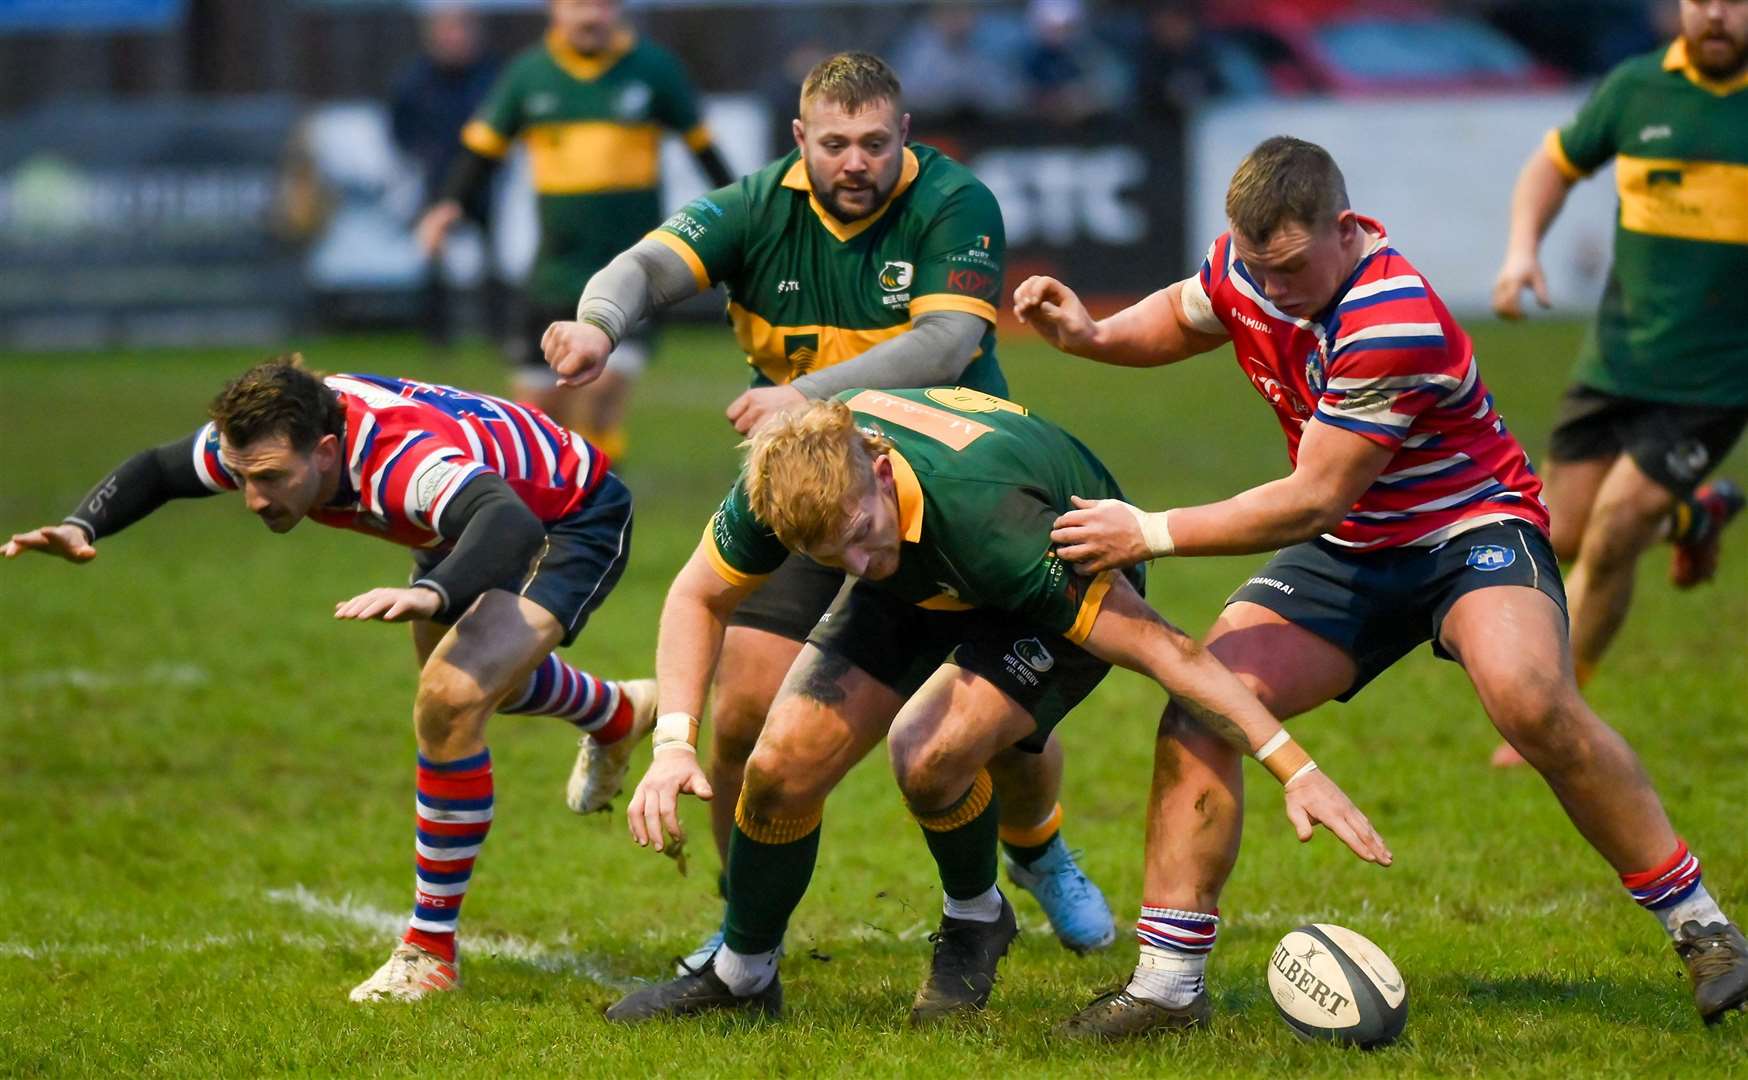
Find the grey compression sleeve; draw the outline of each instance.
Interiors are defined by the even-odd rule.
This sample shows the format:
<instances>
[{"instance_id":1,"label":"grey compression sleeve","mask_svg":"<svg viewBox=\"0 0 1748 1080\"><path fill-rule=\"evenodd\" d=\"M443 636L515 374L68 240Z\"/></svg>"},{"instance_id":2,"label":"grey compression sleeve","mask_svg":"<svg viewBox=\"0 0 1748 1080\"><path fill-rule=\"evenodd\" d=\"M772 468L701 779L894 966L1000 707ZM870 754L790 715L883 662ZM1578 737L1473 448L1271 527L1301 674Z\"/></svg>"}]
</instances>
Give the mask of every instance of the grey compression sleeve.
<instances>
[{"instance_id":1,"label":"grey compression sleeve","mask_svg":"<svg viewBox=\"0 0 1748 1080\"><path fill-rule=\"evenodd\" d=\"M604 331L615 345L649 314L700 292L696 278L681 256L657 240L645 238L616 257L588 281L577 308L578 321L590 323Z\"/></svg>"},{"instance_id":2,"label":"grey compression sleeve","mask_svg":"<svg viewBox=\"0 0 1748 1080\"><path fill-rule=\"evenodd\" d=\"M909 330L851 359L794 380L791 385L810 399L823 399L850 388L889 388L949 385L957 381L975 355L989 323L974 314L957 311L936 311L919 316Z\"/></svg>"}]
</instances>

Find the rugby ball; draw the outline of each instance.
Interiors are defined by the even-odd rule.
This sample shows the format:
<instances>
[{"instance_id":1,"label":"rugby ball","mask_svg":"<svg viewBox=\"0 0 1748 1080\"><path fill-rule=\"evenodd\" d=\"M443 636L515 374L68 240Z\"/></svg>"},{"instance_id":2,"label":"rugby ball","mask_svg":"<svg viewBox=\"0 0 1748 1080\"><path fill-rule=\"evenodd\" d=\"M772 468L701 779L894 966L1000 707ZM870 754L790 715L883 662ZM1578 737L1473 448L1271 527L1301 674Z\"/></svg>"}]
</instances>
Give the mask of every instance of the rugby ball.
<instances>
[{"instance_id":1,"label":"rugby ball","mask_svg":"<svg viewBox=\"0 0 1748 1080\"><path fill-rule=\"evenodd\" d=\"M1266 975L1270 992L1284 1022L1303 1038L1335 1041L1368 1049L1389 1043L1401 1034L1407 1017L1407 996L1404 980L1389 957L1368 939L1346 928L1329 924L1310 924L1291 931L1278 943L1270 958Z\"/></svg>"}]
</instances>

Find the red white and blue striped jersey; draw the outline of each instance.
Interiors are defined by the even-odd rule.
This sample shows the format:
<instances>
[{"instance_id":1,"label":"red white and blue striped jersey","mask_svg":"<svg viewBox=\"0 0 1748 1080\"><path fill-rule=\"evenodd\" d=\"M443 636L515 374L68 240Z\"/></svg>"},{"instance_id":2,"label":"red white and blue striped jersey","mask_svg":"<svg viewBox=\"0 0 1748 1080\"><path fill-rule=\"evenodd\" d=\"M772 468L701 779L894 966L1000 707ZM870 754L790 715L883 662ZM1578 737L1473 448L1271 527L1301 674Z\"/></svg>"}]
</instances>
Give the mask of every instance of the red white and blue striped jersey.
<instances>
[{"instance_id":1,"label":"red white and blue striped jersey","mask_svg":"<svg viewBox=\"0 0 1748 1080\"><path fill-rule=\"evenodd\" d=\"M1181 296L1186 318L1200 331L1230 335L1240 368L1276 413L1295 465L1303 426L1312 420L1349 430L1396 453L1327 541L1356 550L1437 545L1464 531L1502 520L1524 520L1546 533L1549 520L1539 481L1520 443L1508 432L1480 376L1470 339L1423 277L1391 246L1380 222L1360 217L1371 242L1355 270L1317 320L1296 318L1274 307L1237 257L1228 232L1214 242L1198 275L1184 282Z\"/></svg>"},{"instance_id":2,"label":"red white and blue striped jersey","mask_svg":"<svg viewBox=\"0 0 1748 1080\"><path fill-rule=\"evenodd\" d=\"M562 427L535 407L447 386L375 375L341 374L323 380L339 397L346 411L343 456L346 466L337 496L308 515L317 523L378 536L409 547L441 549L448 545L436 527L451 500L472 478L488 471L499 475L544 524L574 513L596 489L607 472L607 459L579 435ZM203 483L214 492L236 490L240 485L220 459L217 428L209 421L197 435L193 450L195 469Z\"/></svg>"}]
</instances>

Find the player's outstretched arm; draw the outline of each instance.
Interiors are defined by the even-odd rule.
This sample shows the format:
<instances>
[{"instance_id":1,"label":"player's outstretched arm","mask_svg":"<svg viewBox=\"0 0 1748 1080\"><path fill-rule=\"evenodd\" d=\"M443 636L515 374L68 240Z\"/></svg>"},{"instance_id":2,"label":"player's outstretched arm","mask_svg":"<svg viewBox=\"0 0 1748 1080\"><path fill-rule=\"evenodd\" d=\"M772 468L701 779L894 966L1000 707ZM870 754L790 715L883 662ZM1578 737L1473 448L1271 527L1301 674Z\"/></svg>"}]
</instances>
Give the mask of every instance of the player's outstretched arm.
<instances>
[{"instance_id":1,"label":"player's outstretched arm","mask_svg":"<svg viewBox=\"0 0 1748 1080\"><path fill-rule=\"evenodd\" d=\"M1125 580L1118 577L1106 597L1083 647L1102 659L1153 678L1205 726L1240 751L1255 757L1284 785L1286 812L1301 842L1310 840L1315 825L1323 824L1363 860L1387 866L1394 860L1390 850L1365 816L1294 741L1249 689L1208 651L1160 617Z\"/></svg>"},{"instance_id":2,"label":"player's outstretched arm","mask_svg":"<svg viewBox=\"0 0 1748 1080\"><path fill-rule=\"evenodd\" d=\"M669 589L661 614L656 661L659 706L652 761L628 805L628 825L634 841L659 851L684 842L685 835L677 814L678 796L688 792L708 801L714 795L696 755L699 718L721 648L728 617L757 584L731 585L711 566L708 537L702 540Z\"/></svg>"},{"instance_id":3,"label":"player's outstretched arm","mask_svg":"<svg viewBox=\"0 0 1748 1080\"><path fill-rule=\"evenodd\" d=\"M704 287L681 255L660 241L647 237L620 254L590 279L579 301L577 321L554 322L542 338L542 350L547 363L558 374L560 386L585 385L599 376L612 349L647 316L698 293Z\"/></svg>"},{"instance_id":4,"label":"player's outstretched arm","mask_svg":"<svg viewBox=\"0 0 1748 1080\"><path fill-rule=\"evenodd\" d=\"M1530 288L1540 308L1550 308L1551 302L1539 254L1541 239L1560 211L1574 182L1562 172L1545 147L1538 146L1525 163L1516 182L1511 203L1506 253L1494 285L1492 303L1495 313L1503 318L1516 320L1523 317L1522 292Z\"/></svg>"},{"instance_id":5,"label":"player's outstretched arm","mask_svg":"<svg viewBox=\"0 0 1748 1080\"><path fill-rule=\"evenodd\" d=\"M1212 350L1228 340L1227 336L1197 329L1188 319L1182 301L1183 282L1175 283L1103 320L1094 320L1073 290L1055 278L1035 276L1024 281L1014 292L1014 314L1057 349L1078 356L1117 366L1148 367L1165 365Z\"/></svg>"},{"instance_id":6,"label":"player's outstretched arm","mask_svg":"<svg viewBox=\"0 0 1748 1080\"><path fill-rule=\"evenodd\" d=\"M0 555L10 560L31 551L54 555L78 564L96 558L95 541L135 523L171 499L210 496L218 491L202 481L194 463L196 436L192 436L135 454L95 485L62 522L13 535L0 550Z\"/></svg>"},{"instance_id":7,"label":"player's outstretched arm","mask_svg":"<svg viewBox=\"0 0 1748 1080\"><path fill-rule=\"evenodd\" d=\"M1388 464L1394 451L1344 429L1313 421L1305 425L1295 472L1217 503L1148 513L1118 499L1074 499L1074 509L1058 517L1050 537L1060 557L1088 574L1164 556L1233 555L1270 551L1298 543L1335 528Z\"/></svg>"}]
</instances>

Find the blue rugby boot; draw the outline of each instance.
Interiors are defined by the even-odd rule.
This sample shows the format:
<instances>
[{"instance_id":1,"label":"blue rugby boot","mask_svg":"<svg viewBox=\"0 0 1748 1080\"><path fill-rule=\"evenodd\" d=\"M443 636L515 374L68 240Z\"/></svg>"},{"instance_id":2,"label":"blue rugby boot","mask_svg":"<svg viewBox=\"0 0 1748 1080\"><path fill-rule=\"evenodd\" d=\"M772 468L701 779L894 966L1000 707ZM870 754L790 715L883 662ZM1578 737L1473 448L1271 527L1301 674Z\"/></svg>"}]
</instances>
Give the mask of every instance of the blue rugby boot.
<instances>
[{"instance_id":1,"label":"blue rugby boot","mask_svg":"<svg viewBox=\"0 0 1748 1080\"><path fill-rule=\"evenodd\" d=\"M1115 940L1116 932L1113 914L1102 892L1077 864L1074 856L1059 834L1050 841L1044 853L1028 865L1021 865L1004 850L1003 858L1010 881L1032 894L1043 910L1056 936L1063 946L1081 955L1105 948Z\"/></svg>"}]
</instances>

